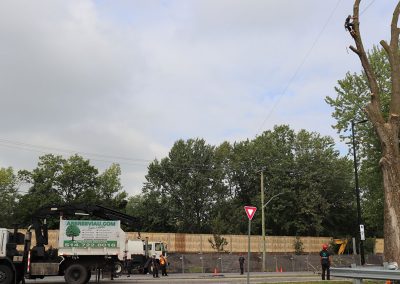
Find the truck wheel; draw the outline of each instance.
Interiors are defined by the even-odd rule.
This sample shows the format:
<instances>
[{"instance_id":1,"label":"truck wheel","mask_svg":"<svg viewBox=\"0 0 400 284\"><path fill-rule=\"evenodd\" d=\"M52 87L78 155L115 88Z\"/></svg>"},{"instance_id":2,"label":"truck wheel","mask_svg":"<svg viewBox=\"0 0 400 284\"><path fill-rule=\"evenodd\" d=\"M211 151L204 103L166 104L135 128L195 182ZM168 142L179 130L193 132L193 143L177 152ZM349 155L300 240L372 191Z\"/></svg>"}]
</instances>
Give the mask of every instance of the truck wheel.
<instances>
[{"instance_id":1,"label":"truck wheel","mask_svg":"<svg viewBox=\"0 0 400 284\"><path fill-rule=\"evenodd\" d=\"M9 267L5 265L0 265L0 283L3 284L9 284L13 283L13 273L10 267Z\"/></svg>"},{"instance_id":2,"label":"truck wheel","mask_svg":"<svg viewBox=\"0 0 400 284\"><path fill-rule=\"evenodd\" d=\"M117 275L121 275L123 271L123 264L120 262L115 262L114 265L114 273Z\"/></svg>"},{"instance_id":3,"label":"truck wheel","mask_svg":"<svg viewBox=\"0 0 400 284\"><path fill-rule=\"evenodd\" d=\"M72 264L66 269L64 277L66 282L69 284L83 284L87 283L88 272L87 268L80 264Z\"/></svg>"}]
</instances>

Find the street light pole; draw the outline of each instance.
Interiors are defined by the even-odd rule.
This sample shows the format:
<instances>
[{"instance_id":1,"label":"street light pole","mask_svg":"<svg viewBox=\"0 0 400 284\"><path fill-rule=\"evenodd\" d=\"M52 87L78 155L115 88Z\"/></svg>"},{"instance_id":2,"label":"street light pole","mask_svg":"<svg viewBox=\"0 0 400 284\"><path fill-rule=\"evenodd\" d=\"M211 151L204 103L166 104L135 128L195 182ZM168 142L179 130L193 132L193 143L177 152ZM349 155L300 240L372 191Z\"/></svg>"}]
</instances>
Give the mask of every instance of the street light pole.
<instances>
[{"instance_id":1,"label":"street light pole","mask_svg":"<svg viewBox=\"0 0 400 284\"><path fill-rule=\"evenodd\" d=\"M356 195L357 201L357 219L359 227L360 233L360 249L361 261L361 265L364 265L365 263L364 250L364 246L363 241L361 237L361 224L362 226L361 217L360 194L359 186L358 173L358 166L356 154L355 130L355 124L364 123L368 121L366 120L365 120L357 122L351 121L352 135L353 152L354 164L355 184Z\"/></svg>"},{"instance_id":2,"label":"street light pole","mask_svg":"<svg viewBox=\"0 0 400 284\"><path fill-rule=\"evenodd\" d=\"M261 198L262 218L262 234L263 244L262 263L262 271L264 272L266 271L265 267L266 253L266 243L265 224L265 209L268 204L276 197L284 193L282 192L277 194L273 196L264 204L264 193L262 189L261 194ZM262 178L261 186L262 184L261 188L263 189L263 172L261 172L261 180Z\"/></svg>"},{"instance_id":3,"label":"street light pole","mask_svg":"<svg viewBox=\"0 0 400 284\"><path fill-rule=\"evenodd\" d=\"M266 243L265 230L265 222L264 203L264 179L263 170L261 170L261 196L262 222L262 234L263 244L262 263L262 271L265 272L265 268L266 250L266 246L265 241Z\"/></svg>"}]
</instances>

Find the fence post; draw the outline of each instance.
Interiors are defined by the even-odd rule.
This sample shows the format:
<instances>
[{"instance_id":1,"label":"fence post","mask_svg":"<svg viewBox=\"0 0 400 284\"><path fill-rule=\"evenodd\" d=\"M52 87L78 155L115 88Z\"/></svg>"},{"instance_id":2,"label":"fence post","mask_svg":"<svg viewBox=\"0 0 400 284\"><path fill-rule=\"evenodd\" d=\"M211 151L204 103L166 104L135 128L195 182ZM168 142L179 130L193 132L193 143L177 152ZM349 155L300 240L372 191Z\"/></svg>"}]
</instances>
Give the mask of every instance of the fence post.
<instances>
[{"instance_id":1,"label":"fence post","mask_svg":"<svg viewBox=\"0 0 400 284\"><path fill-rule=\"evenodd\" d=\"M232 235L230 235L230 251L231 255L233 251L232 242Z\"/></svg>"},{"instance_id":2,"label":"fence post","mask_svg":"<svg viewBox=\"0 0 400 284\"><path fill-rule=\"evenodd\" d=\"M203 247L202 238L202 234L200 234L200 253L203 253Z\"/></svg>"}]
</instances>

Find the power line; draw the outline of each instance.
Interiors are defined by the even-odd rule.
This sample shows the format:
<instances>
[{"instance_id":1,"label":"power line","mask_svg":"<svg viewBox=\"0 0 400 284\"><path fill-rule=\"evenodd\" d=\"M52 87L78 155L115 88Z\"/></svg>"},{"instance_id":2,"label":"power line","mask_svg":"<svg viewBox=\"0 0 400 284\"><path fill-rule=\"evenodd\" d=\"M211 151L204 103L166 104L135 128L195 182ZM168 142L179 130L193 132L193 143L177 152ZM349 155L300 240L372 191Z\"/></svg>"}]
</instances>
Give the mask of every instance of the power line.
<instances>
[{"instance_id":1,"label":"power line","mask_svg":"<svg viewBox=\"0 0 400 284\"><path fill-rule=\"evenodd\" d=\"M362 15L375 1L376 0L372 0L361 12L360 15Z\"/></svg>"},{"instance_id":2,"label":"power line","mask_svg":"<svg viewBox=\"0 0 400 284\"><path fill-rule=\"evenodd\" d=\"M49 154L49 150L64 153L73 154L77 154L88 157L92 155L95 156L110 158L111 159L102 159L89 157L90 160L108 163L112 163L117 161L119 163L140 166L148 166L155 160L150 160L129 158L116 156L106 155L95 153L90 153L84 152L44 146L26 143L23 142L5 139L0 138L0 147L4 147L23 150L45 154ZM172 161L169 158L169 163L167 166L167 168L177 169L191 171L213 171L218 169L212 164L212 161L201 163L177 164L176 165L176 161ZM162 159L157 161L160 163Z\"/></svg>"},{"instance_id":3,"label":"power line","mask_svg":"<svg viewBox=\"0 0 400 284\"><path fill-rule=\"evenodd\" d=\"M108 155L78 151L64 149L44 146L26 143L23 142L5 139L0 138L0 147L4 147L23 150L45 154L49 154L49 151L55 151L56 153L79 154L79 155L88 157L90 160L108 163L119 162L117 163L126 164L140 166L147 166L155 160L149 160ZM194 163L189 165L177 165L172 163L168 165L169 167L177 169L177 168L185 170L214 170L213 166L198 163ZM93 156L98 156L99 158L93 158ZM99 159L102 157L106 159Z\"/></svg>"},{"instance_id":4,"label":"power line","mask_svg":"<svg viewBox=\"0 0 400 284\"><path fill-rule=\"evenodd\" d=\"M42 146L15 141L3 139L0 138L0 147L4 147L24 150L32 152L36 152L44 154L48 154L50 151L58 153L77 154L91 158L90 160L102 162L111 163L115 162L132 165L143 166L148 165L152 160L139 159L123 157L119 156L106 155L95 153L86 152L70 150L58 148ZM105 159L100 159L103 157Z\"/></svg>"},{"instance_id":5,"label":"power line","mask_svg":"<svg viewBox=\"0 0 400 284\"><path fill-rule=\"evenodd\" d=\"M263 121L257 132L258 133L259 133L270 116L279 103L281 99L286 92L293 81L297 76L300 70L310 55L316 44L323 33L338 7L342 0L338 0L335 7L334 8L331 12L326 22L314 41L311 47L306 54L300 64L297 68L295 72L286 85L284 89L275 102Z\"/></svg>"},{"instance_id":6,"label":"power line","mask_svg":"<svg viewBox=\"0 0 400 284\"><path fill-rule=\"evenodd\" d=\"M136 158L129 158L120 156L108 155L90 152L86 152L68 149L44 146L32 144L30 144L22 142L10 140L0 138L0 144L2 143L21 146L48 150L52 150L60 152L69 153L77 153L86 155L91 156L95 156L109 158L121 160L125 160L139 162L150 162L151 160L142 159Z\"/></svg>"}]
</instances>

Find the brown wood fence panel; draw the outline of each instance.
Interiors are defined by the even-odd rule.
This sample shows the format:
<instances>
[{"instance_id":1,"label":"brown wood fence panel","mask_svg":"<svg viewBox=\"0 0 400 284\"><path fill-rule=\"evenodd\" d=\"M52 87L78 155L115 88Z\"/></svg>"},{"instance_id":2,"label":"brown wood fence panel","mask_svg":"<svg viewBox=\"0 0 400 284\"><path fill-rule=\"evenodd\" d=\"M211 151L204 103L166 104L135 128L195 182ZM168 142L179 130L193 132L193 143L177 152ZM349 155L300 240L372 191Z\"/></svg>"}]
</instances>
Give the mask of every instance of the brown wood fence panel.
<instances>
[{"instance_id":1,"label":"brown wood fence panel","mask_svg":"<svg viewBox=\"0 0 400 284\"><path fill-rule=\"evenodd\" d=\"M161 241L166 243L170 252L191 253L202 253L215 252L208 240L214 240L212 234L191 234L169 233L160 233L146 232L138 234L137 232L128 232L127 235L129 239L143 239L147 237L149 241ZM266 236L266 253L294 253L294 244L296 240L294 236ZM236 253L243 252L247 252L248 240L246 235L221 235L227 240L228 244L224 247L224 251ZM321 249L322 243L330 243L331 237L300 237L305 253L318 253ZM251 235L251 252L262 252L263 248L263 241L262 236ZM58 230L49 230L49 246L56 248L58 247ZM375 253L379 254L383 254L384 243L383 239L376 239L375 246ZM35 245L35 238L33 232L32 240L32 244ZM24 234L25 230L19 230Z\"/></svg>"},{"instance_id":2,"label":"brown wood fence panel","mask_svg":"<svg viewBox=\"0 0 400 284\"><path fill-rule=\"evenodd\" d=\"M375 244L375 252L376 254L383 253L384 251L384 240L382 239L376 239Z\"/></svg>"}]
</instances>

